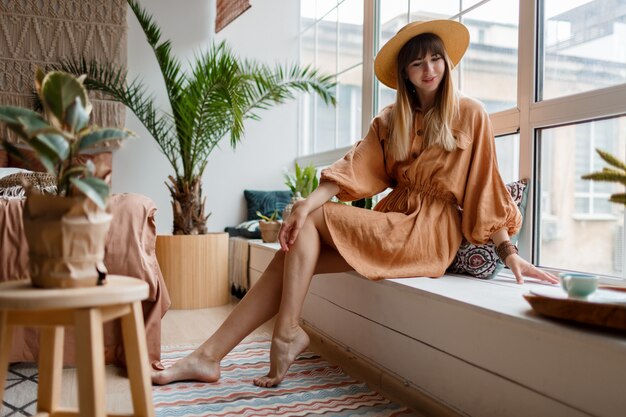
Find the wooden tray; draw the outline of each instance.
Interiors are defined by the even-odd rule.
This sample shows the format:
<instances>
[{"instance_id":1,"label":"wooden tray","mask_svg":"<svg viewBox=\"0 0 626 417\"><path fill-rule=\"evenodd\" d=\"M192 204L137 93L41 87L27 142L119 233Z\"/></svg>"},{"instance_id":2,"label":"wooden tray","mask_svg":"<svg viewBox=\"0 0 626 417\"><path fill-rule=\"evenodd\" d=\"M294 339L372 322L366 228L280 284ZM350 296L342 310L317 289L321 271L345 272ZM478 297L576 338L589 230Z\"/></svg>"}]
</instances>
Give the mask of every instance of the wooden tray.
<instances>
[{"instance_id":1,"label":"wooden tray","mask_svg":"<svg viewBox=\"0 0 626 417\"><path fill-rule=\"evenodd\" d=\"M557 288L545 288L550 291L533 291L523 296L530 304L535 311L542 315L572 321L622 330L626 330L626 294L623 290L601 289L587 300L573 299L566 296L564 292Z\"/></svg>"}]
</instances>

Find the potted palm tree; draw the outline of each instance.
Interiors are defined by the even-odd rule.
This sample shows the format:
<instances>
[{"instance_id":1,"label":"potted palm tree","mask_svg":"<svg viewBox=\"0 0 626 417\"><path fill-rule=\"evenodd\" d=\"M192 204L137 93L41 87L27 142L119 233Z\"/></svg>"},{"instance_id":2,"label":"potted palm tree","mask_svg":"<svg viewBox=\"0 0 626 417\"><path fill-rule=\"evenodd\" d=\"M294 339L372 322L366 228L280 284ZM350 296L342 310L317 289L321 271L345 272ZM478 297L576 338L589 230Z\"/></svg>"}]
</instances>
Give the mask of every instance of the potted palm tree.
<instances>
[{"instance_id":1,"label":"potted palm tree","mask_svg":"<svg viewBox=\"0 0 626 417\"><path fill-rule=\"evenodd\" d=\"M206 233L205 199L202 195L201 179L211 152L225 135L230 135L230 143L234 148L244 135L244 121L248 119L260 120L258 111L294 98L295 92L309 92L317 94L327 104L336 104L333 92L335 84L331 77L321 75L314 69L297 65L272 67L237 57L224 42L212 46L193 60L189 73L182 70L180 61L171 54L171 40L161 41L161 32L151 15L134 0L128 0L131 9L139 22L154 53L162 73L172 111L168 113L158 110L143 83L137 79L127 83L125 69L109 63L82 60L68 60L61 63L63 70L77 74L88 74L85 83L88 89L97 90L126 105L147 129L170 164L173 172L167 183L172 199L173 219L173 234L193 235Z\"/></svg>"},{"instance_id":2,"label":"potted palm tree","mask_svg":"<svg viewBox=\"0 0 626 417\"><path fill-rule=\"evenodd\" d=\"M206 225L209 214L205 213L205 199L202 194L202 176L211 153L223 137L229 135L231 146L235 147L244 135L244 123L247 119L260 120L259 111L294 98L296 92L309 92L317 94L327 103L335 104L333 92L335 84L330 76L322 76L314 69L297 65L273 67L237 57L225 43L214 44L189 63L190 71L184 71L179 60L171 52L171 41L161 41L161 31L151 15L134 0L127 0L130 8L137 19L155 55L163 77L171 109L170 113L158 109L153 101L152 96L140 80L126 81L126 69L113 64L84 60L66 61L61 64L63 70L77 74L88 74L84 84L90 89L100 91L109 97L126 105L147 129L168 161L173 171L166 182L172 199L173 221L173 236L158 236L157 241L157 256L172 299L173 307L190 308L223 304L228 301L227 267L228 249L228 234L208 234ZM207 279L218 283L219 289L210 293L218 295L212 300L189 300L184 297L205 297L192 283L204 286ZM189 288L184 289L179 277L186 277L190 284Z\"/></svg>"},{"instance_id":3,"label":"potted palm tree","mask_svg":"<svg viewBox=\"0 0 626 417\"><path fill-rule=\"evenodd\" d=\"M114 128L99 128L87 125L92 108L83 84L84 77L76 78L70 74L56 71L45 74L38 69L35 83L38 96L43 106L45 116L28 109L9 106L0 106L0 120L16 133L46 169L56 190L53 194L41 194L27 185L26 200L23 212L24 229L29 248L30 275L33 285L47 288L92 286L97 284L100 274L106 271L103 264L105 240L111 218L106 209L106 201L109 194L108 183L94 176L96 168L92 162L80 163L78 155L111 141L118 141L129 136L131 132ZM4 140L3 147L16 157L27 161L20 148Z\"/></svg>"}]
</instances>

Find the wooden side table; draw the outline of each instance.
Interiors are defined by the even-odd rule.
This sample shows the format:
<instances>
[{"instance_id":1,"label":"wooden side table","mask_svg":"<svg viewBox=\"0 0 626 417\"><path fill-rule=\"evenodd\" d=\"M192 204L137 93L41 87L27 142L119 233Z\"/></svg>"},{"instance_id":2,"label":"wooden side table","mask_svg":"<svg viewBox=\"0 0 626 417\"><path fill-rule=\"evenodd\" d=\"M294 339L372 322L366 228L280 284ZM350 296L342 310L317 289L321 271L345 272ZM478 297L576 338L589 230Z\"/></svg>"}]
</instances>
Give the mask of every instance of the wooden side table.
<instances>
[{"instance_id":1,"label":"wooden side table","mask_svg":"<svg viewBox=\"0 0 626 417\"><path fill-rule=\"evenodd\" d=\"M37 416L71 416L106 417L103 323L116 318L121 318L123 339L131 391L134 415L145 417L154 416L147 345L141 306L141 301L148 297L149 289L146 283L138 279L128 277L109 275L105 286L69 289L41 289L32 287L29 280L13 281L0 283L0 381L6 381L8 366L8 357L11 346L13 326L40 327L39 374ZM75 326L76 362L78 380L79 410L64 410L59 408L63 357L64 326ZM0 389L0 405L4 391Z\"/></svg>"}]
</instances>

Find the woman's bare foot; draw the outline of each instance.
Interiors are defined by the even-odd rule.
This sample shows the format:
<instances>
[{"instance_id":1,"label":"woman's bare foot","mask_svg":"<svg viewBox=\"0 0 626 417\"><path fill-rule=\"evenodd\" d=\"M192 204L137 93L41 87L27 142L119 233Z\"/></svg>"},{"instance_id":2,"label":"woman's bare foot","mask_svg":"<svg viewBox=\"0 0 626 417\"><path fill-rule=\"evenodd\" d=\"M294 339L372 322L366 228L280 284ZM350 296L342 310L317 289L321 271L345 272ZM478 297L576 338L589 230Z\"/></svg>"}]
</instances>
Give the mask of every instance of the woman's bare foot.
<instances>
[{"instance_id":1,"label":"woman's bare foot","mask_svg":"<svg viewBox=\"0 0 626 417\"><path fill-rule=\"evenodd\" d=\"M209 357L204 356L202 352L196 350L189 355L179 360L170 367L163 370L152 370L152 384L159 385L167 384L176 381L191 380L203 382L214 382L218 380L220 376L220 362Z\"/></svg>"},{"instance_id":2,"label":"woman's bare foot","mask_svg":"<svg viewBox=\"0 0 626 417\"><path fill-rule=\"evenodd\" d=\"M303 352L308 346L310 341L308 335L299 325L292 334L286 337L278 334L273 335L270 353L270 371L266 376L254 379L254 384L261 387L272 387L277 385L282 381L291 365L299 354Z\"/></svg>"}]
</instances>

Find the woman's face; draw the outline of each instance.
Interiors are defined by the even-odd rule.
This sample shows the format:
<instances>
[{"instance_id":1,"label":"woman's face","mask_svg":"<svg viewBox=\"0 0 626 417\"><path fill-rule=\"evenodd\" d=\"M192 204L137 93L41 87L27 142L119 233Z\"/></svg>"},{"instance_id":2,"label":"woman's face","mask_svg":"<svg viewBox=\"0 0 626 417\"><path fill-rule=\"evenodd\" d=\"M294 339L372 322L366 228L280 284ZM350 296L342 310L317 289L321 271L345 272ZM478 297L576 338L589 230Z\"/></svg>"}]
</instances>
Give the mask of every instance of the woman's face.
<instances>
[{"instance_id":1,"label":"woman's face","mask_svg":"<svg viewBox=\"0 0 626 417\"><path fill-rule=\"evenodd\" d=\"M406 68L406 75L410 82L414 85L416 89L422 93L432 93L436 92L442 80L445 73L445 60L440 54L427 52L423 57L417 58L409 63Z\"/></svg>"}]
</instances>

